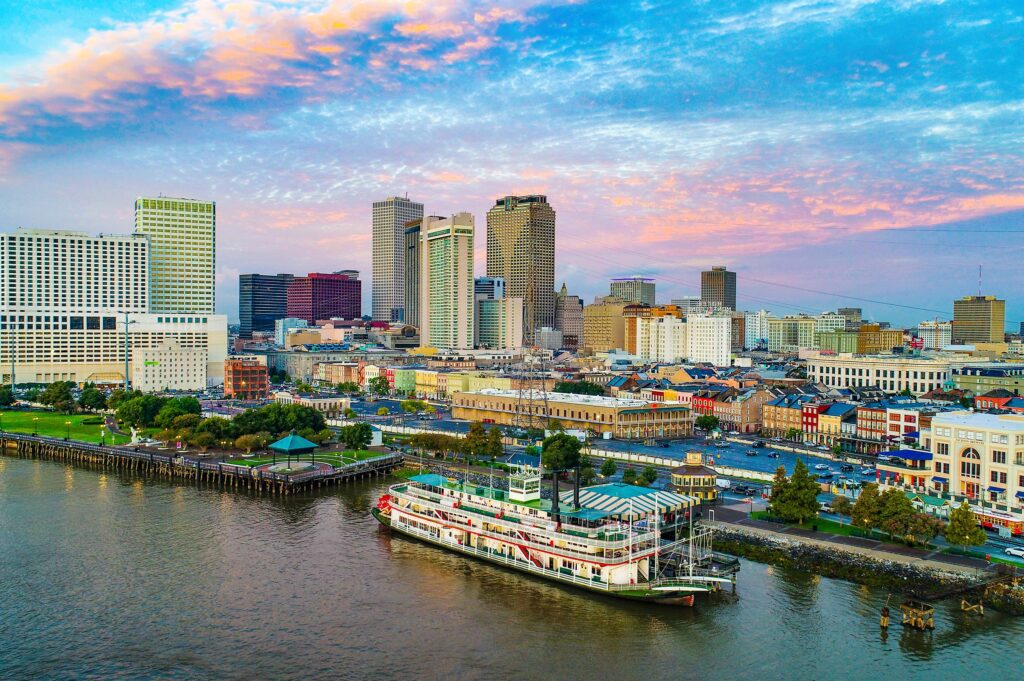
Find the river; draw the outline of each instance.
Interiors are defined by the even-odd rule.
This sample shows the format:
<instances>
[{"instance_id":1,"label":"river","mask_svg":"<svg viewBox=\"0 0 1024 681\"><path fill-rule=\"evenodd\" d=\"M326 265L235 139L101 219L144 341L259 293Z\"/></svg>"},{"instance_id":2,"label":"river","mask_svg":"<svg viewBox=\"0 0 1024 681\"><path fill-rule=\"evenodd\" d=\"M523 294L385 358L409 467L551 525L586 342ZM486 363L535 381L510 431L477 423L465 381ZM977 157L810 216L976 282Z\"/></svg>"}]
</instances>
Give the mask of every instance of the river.
<instances>
[{"instance_id":1,"label":"river","mask_svg":"<svg viewBox=\"0 0 1024 681\"><path fill-rule=\"evenodd\" d=\"M369 514L385 483L363 484L316 496L276 500L81 469L54 463L0 457L0 679L311 679L315 678L536 679L685 679L1012 678L1019 667L1024 620L991 613L982 618L961 614L952 602L939 605L935 633L904 632L897 623L887 637L880 634L876 619L887 594L840 581L743 562L737 595L688 609L620 602L567 589L388 534Z\"/></svg>"}]
</instances>

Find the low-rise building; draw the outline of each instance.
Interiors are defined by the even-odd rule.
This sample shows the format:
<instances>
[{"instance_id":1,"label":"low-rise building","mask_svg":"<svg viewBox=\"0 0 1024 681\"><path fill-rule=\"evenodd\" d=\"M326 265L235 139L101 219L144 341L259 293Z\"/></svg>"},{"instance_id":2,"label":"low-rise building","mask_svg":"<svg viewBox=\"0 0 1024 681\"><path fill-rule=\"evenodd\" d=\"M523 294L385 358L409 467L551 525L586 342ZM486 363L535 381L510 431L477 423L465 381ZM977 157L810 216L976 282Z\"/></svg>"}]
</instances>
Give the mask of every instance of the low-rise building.
<instances>
[{"instance_id":1,"label":"low-rise building","mask_svg":"<svg viewBox=\"0 0 1024 681\"><path fill-rule=\"evenodd\" d=\"M350 408L351 402L349 398L341 396L324 394L303 394L286 391L274 392L273 401L280 404L296 404L312 408L320 412L326 418L340 418L346 410Z\"/></svg>"},{"instance_id":2,"label":"low-rise building","mask_svg":"<svg viewBox=\"0 0 1024 681\"><path fill-rule=\"evenodd\" d=\"M704 462L702 453L698 451L687 451L684 465L673 470L671 474L671 489L681 494L696 497L707 503L714 503L717 499L718 495L716 470Z\"/></svg>"},{"instance_id":3,"label":"low-rise building","mask_svg":"<svg viewBox=\"0 0 1024 681\"><path fill-rule=\"evenodd\" d=\"M567 428L589 430L622 439L649 439L685 437L692 433L693 418L689 408L682 405L650 403L639 400L597 396L575 395L552 392L484 389L476 392L459 392L452 396L452 413L455 418L509 425L515 425L517 413L526 410L542 422L556 418Z\"/></svg>"},{"instance_id":4,"label":"low-rise building","mask_svg":"<svg viewBox=\"0 0 1024 681\"><path fill-rule=\"evenodd\" d=\"M807 358L807 376L809 381L821 383L831 388L843 388L877 386L890 393L908 391L917 396L944 386L950 379L953 369L964 364L964 360L948 356L862 355L856 354L818 355Z\"/></svg>"},{"instance_id":5,"label":"low-rise building","mask_svg":"<svg viewBox=\"0 0 1024 681\"><path fill-rule=\"evenodd\" d=\"M131 387L146 393L159 392L167 390L199 391L207 388L207 373L208 351L202 347L184 348L176 341L168 340L153 347L134 349L131 355Z\"/></svg>"},{"instance_id":6,"label":"low-rise building","mask_svg":"<svg viewBox=\"0 0 1024 681\"><path fill-rule=\"evenodd\" d=\"M971 363L956 367L952 371L952 381L958 389L966 391L973 395L981 395L995 389L1001 389L1006 390L1016 395L1024 395L1024 363L1012 362L993 362L989 363Z\"/></svg>"},{"instance_id":7,"label":"low-rise building","mask_svg":"<svg viewBox=\"0 0 1024 681\"><path fill-rule=\"evenodd\" d=\"M264 357L258 356L233 356L224 361L224 397L231 399L251 400L266 399L269 394L269 384L268 371Z\"/></svg>"}]
</instances>

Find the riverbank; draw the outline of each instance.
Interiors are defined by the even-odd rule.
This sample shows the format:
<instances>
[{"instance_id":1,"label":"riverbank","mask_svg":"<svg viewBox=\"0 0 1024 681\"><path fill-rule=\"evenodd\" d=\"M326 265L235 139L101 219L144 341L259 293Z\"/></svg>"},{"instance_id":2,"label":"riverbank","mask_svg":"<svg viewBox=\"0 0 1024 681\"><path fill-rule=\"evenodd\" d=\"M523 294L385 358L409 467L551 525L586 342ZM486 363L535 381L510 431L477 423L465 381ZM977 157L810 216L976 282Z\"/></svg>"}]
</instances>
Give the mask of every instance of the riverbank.
<instances>
[{"instance_id":1,"label":"riverbank","mask_svg":"<svg viewBox=\"0 0 1024 681\"><path fill-rule=\"evenodd\" d=\"M884 552L857 546L846 546L806 537L781 536L760 529L715 522L715 548L720 551L765 564L789 568L899 593L923 600L935 600L954 597L976 603L980 600L988 607L1013 615L1024 615L1024 588L1005 582L1004 572L994 568L982 569L923 559L918 556Z\"/></svg>"}]
</instances>

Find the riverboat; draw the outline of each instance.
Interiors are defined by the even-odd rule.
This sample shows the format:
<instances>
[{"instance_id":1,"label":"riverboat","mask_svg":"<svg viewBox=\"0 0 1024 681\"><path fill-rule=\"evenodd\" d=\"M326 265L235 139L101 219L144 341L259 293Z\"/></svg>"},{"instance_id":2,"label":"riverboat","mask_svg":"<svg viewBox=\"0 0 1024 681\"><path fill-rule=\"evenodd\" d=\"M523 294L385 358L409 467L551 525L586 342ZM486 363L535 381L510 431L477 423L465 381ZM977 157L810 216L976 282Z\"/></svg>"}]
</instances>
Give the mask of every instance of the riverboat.
<instances>
[{"instance_id":1,"label":"riverboat","mask_svg":"<svg viewBox=\"0 0 1024 681\"><path fill-rule=\"evenodd\" d=\"M449 550L557 582L614 597L673 605L694 606L696 597L718 592L728 585L735 586L739 563L734 557L712 551L712 530L694 517L700 501L694 497L615 482L581 489L577 505L572 490L561 493L557 512L550 500L540 498L541 476L539 469L521 465L509 475L509 490L464 482L432 473L419 474L390 488L379 500L372 514L389 529Z\"/></svg>"}]
</instances>

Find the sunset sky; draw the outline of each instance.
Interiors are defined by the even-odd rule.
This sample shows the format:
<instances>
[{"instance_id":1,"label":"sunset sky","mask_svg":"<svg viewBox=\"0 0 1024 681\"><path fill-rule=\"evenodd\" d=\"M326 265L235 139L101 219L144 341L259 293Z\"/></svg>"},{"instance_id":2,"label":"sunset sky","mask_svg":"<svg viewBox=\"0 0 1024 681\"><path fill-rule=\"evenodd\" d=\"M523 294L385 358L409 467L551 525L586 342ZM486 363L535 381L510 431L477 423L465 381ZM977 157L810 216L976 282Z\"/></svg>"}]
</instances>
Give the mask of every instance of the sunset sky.
<instances>
[{"instance_id":1,"label":"sunset sky","mask_svg":"<svg viewBox=\"0 0 1024 681\"><path fill-rule=\"evenodd\" d=\"M0 228L33 227L128 233L135 196L157 193L218 201L218 309L237 320L237 274L360 269L369 311L371 201L406 192L434 215L469 210L477 216L479 273L483 275L484 213L497 196L514 193L545 193L558 213L556 278L587 299L605 292L608 277L641 274L657 278L659 299L698 294L700 269L720 263L738 271L740 306L786 314L861 305L868 317L906 324L951 315L952 298L978 292L978 264L984 264L982 291L1008 299L1008 324L1024 320L1024 3L924 0L658 1L267 0L240 2L159 0L36 0L0 3Z\"/></svg>"}]
</instances>

